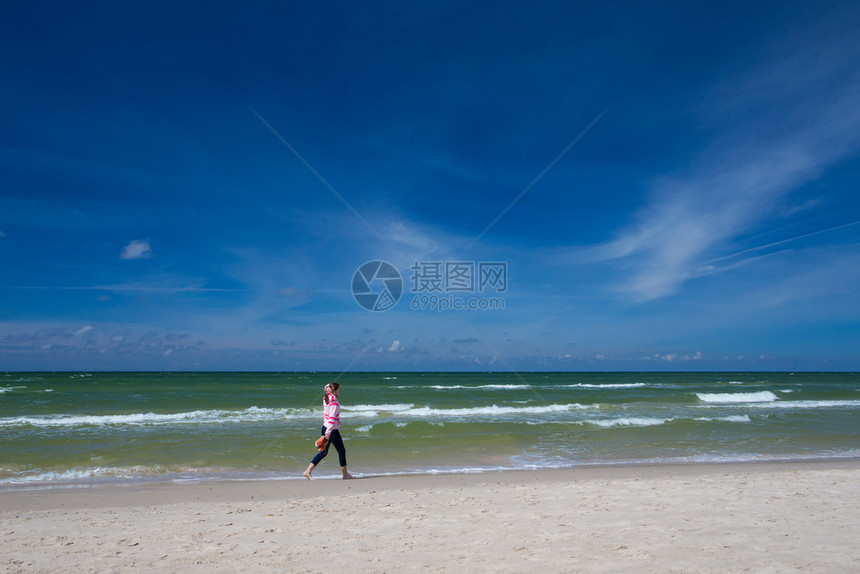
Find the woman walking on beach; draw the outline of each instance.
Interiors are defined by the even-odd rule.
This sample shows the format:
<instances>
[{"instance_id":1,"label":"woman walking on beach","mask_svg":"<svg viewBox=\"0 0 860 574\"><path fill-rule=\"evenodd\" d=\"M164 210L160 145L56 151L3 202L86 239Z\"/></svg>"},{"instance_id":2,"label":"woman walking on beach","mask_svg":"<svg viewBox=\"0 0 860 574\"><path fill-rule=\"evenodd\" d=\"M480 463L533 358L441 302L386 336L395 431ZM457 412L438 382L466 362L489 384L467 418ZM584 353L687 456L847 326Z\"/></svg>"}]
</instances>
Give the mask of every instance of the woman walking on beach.
<instances>
[{"instance_id":1,"label":"woman walking on beach","mask_svg":"<svg viewBox=\"0 0 860 574\"><path fill-rule=\"evenodd\" d=\"M324 440L319 452L313 459L302 475L311 480L315 480L312 476L312 471L328 453L329 447L333 444L338 453L343 479L350 479L355 478L348 473L345 447L339 432L340 416L340 406L338 400L340 387L339 383L330 383L325 386L323 425L321 433Z\"/></svg>"}]
</instances>

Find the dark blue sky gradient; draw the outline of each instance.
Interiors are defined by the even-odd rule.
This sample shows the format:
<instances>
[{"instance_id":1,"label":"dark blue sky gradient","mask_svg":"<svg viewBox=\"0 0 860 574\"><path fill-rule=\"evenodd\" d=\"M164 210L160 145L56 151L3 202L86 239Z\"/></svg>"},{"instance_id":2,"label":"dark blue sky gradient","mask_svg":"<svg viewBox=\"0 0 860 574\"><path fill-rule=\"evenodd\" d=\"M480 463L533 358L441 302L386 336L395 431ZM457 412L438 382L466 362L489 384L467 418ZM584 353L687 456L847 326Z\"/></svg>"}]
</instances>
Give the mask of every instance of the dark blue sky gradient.
<instances>
[{"instance_id":1,"label":"dark blue sky gradient","mask_svg":"<svg viewBox=\"0 0 860 574\"><path fill-rule=\"evenodd\" d=\"M468 370L700 370L857 369L860 212L860 76L858 72L860 8L850 2L688 2L306 3L284 2L90 3L6 2L0 25L0 256L0 369ZM364 261L390 260L408 283L413 261L505 261L510 274L504 310L435 313L410 309L411 293L385 313L369 313L357 305L350 292L352 274Z\"/></svg>"}]
</instances>

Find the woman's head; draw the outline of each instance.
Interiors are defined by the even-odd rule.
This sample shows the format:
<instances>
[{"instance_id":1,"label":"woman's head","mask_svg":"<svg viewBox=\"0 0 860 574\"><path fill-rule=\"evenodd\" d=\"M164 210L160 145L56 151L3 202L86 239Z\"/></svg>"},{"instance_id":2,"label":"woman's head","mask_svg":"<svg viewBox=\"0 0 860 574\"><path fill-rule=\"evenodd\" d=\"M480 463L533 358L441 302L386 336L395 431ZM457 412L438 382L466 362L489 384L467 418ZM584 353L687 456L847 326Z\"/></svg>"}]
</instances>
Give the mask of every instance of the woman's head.
<instances>
[{"instance_id":1,"label":"woman's head","mask_svg":"<svg viewBox=\"0 0 860 574\"><path fill-rule=\"evenodd\" d=\"M325 394L324 399L327 405L329 401L329 393L333 394L336 398L339 394L339 390L340 386L339 383L334 382L332 383L328 383L325 387Z\"/></svg>"}]
</instances>

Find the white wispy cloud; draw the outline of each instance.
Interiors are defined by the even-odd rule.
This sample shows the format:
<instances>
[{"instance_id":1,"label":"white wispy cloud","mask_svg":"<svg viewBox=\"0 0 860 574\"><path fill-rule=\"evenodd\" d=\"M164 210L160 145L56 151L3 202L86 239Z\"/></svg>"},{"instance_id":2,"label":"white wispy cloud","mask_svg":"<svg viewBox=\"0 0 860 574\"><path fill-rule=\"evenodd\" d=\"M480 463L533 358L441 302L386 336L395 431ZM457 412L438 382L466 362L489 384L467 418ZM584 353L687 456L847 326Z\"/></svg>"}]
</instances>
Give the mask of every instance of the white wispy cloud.
<instances>
[{"instance_id":1,"label":"white wispy cloud","mask_svg":"<svg viewBox=\"0 0 860 574\"><path fill-rule=\"evenodd\" d=\"M93 330L93 327L90 325L86 325L76 330L73 334L76 336L81 336L87 333L88 332Z\"/></svg>"},{"instance_id":2,"label":"white wispy cloud","mask_svg":"<svg viewBox=\"0 0 860 574\"><path fill-rule=\"evenodd\" d=\"M715 120L729 125L701 155L692 167L655 182L649 204L638 213L633 224L622 230L615 239L577 252L580 261L616 261L628 276L619 289L642 301L672 295L684 282L705 272L714 272L713 267L703 267L707 258L718 262L731 247L733 241L778 213L787 196L858 150L860 139L860 81L850 63L860 50L856 48L826 60L832 63L825 69L808 65L808 54L792 45L790 53L785 46L774 47L778 53L766 64L731 82L735 88L728 104L723 98L724 86L717 90L711 109ZM843 42L819 36L816 51L828 56L846 48ZM743 119L743 125L732 125L735 116Z\"/></svg>"},{"instance_id":3,"label":"white wispy cloud","mask_svg":"<svg viewBox=\"0 0 860 574\"><path fill-rule=\"evenodd\" d=\"M129 260L144 259L152 256L152 250L148 240L133 240L128 244L127 244L120 255L121 259Z\"/></svg>"},{"instance_id":4,"label":"white wispy cloud","mask_svg":"<svg viewBox=\"0 0 860 574\"><path fill-rule=\"evenodd\" d=\"M661 182L651 205L639 213L637 223L625 230L614 240L595 249L592 255L597 260L627 259L634 272L623 289L645 300L672 294L682 282L698 275L701 270L701 256L728 240L742 234L767 215L781 196L799 187L822 169L820 162L806 154L788 150L781 152L768 151L739 165L728 167L721 173L703 173L686 181Z\"/></svg>"},{"instance_id":5,"label":"white wispy cloud","mask_svg":"<svg viewBox=\"0 0 860 574\"><path fill-rule=\"evenodd\" d=\"M785 239L746 249L708 261L707 264L711 264L770 249L803 239L812 237L860 225L860 221L855 221L849 223L807 233Z\"/></svg>"},{"instance_id":6,"label":"white wispy cloud","mask_svg":"<svg viewBox=\"0 0 860 574\"><path fill-rule=\"evenodd\" d=\"M392 264L402 270L410 267L414 261L437 261L445 259L450 255L449 245L457 242L440 229L412 221L401 219L391 219L382 228L381 234L387 241L386 257L390 259Z\"/></svg>"}]
</instances>

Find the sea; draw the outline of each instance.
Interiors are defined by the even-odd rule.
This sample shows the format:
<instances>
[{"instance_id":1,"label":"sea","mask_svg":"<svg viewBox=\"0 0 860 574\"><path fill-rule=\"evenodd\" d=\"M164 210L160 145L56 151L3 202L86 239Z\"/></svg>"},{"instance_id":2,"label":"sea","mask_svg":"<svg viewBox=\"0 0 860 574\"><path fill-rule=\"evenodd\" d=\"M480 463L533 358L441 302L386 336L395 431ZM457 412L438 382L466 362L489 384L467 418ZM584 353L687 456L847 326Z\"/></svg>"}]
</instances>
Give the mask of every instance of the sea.
<instances>
[{"instance_id":1,"label":"sea","mask_svg":"<svg viewBox=\"0 0 860 574\"><path fill-rule=\"evenodd\" d=\"M341 383L341 424L350 472L360 477L409 474L490 472L503 470L573 468L598 465L689 464L724 462L860 459L860 373L633 373L319 373L105 372L53 373L0 373L0 488L55 488L117 483L209 481L214 480L298 480L316 451L313 443L321 434L323 386L332 380ZM315 471L317 479L341 476L334 449Z\"/></svg>"}]
</instances>

